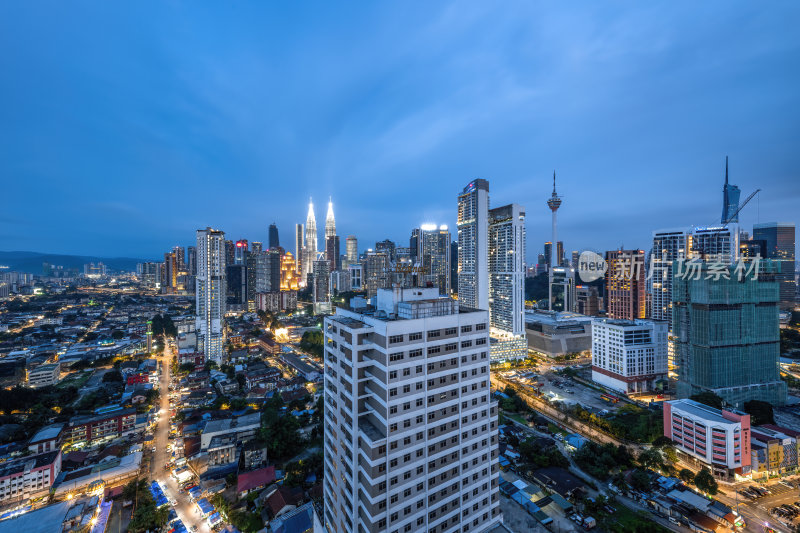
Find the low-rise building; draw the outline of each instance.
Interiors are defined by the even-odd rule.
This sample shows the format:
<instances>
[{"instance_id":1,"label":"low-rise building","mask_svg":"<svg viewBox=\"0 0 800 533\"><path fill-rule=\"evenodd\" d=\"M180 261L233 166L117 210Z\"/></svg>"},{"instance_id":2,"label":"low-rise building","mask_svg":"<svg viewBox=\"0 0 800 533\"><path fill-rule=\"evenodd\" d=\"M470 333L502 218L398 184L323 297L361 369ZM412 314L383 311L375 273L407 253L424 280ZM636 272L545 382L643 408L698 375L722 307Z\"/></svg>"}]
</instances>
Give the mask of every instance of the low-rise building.
<instances>
[{"instance_id":1,"label":"low-rise building","mask_svg":"<svg viewBox=\"0 0 800 533\"><path fill-rule=\"evenodd\" d=\"M658 382L666 378L667 370L667 344L668 322L637 319L638 320L626 320L601 318L592 320L592 380L600 384L625 394L630 393L648 392L656 390Z\"/></svg>"},{"instance_id":2,"label":"low-rise building","mask_svg":"<svg viewBox=\"0 0 800 533\"><path fill-rule=\"evenodd\" d=\"M753 474L772 475L778 475L796 471L798 466L798 458L800 450L799 432L794 430L773 425L754 426L751 430L752 459L751 464Z\"/></svg>"},{"instance_id":3,"label":"low-rise building","mask_svg":"<svg viewBox=\"0 0 800 533\"><path fill-rule=\"evenodd\" d=\"M263 385L268 388L273 388L277 382L281 377L280 371L272 367L264 365L257 365L247 370L244 375L245 377L245 387L248 391L259 385Z\"/></svg>"},{"instance_id":4,"label":"low-rise building","mask_svg":"<svg viewBox=\"0 0 800 533\"><path fill-rule=\"evenodd\" d=\"M212 440L216 436L235 433L238 442L244 442L255 436L261 425L261 420L260 413L253 413L229 419L213 420L208 422L204 428L201 435L201 450L208 450Z\"/></svg>"},{"instance_id":5,"label":"low-rise building","mask_svg":"<svg viewBox=\"0 0 800 533\"><path fill-rule=\"evenodd\" d=\"M180 349L178 353L178 364L181 365L189 363L193 364L196 367L200 367L204 365L205 361L205 357L202 352L198 352L192 349Z\"/></svg>"},{"instance_id":6,"label":"low-rise building","mask_svg":"<svg viewBox=\"0 0 800 533\"><path fill-rule=\"evenodd\" d=\"M222 379L215 382L215 387L221 396L222 395L227 396L238 392L239 386L238 382L234 380L228 379Z\"/></svg>"},{"instance_id":7,"label":"low-rise building","mask_svg":"<svg viewBox=\"0 0 800 533\"><path fill-rule=\"evenodd\" d=\"M127 409L119 409L110 412L86 416L74 417L68 422L64 430L64 444L71 444L82 442L88 444L101 439L114 438L134 433L136 425L136 408Z\"/></svg>"},{"instance_id":8,"label":"low-rise building","mask_svg":"<svg viewBox=\"0 0 800 533\"><path fill-rule=\"evenodd\" d=\"M719 410L689 399L664 402L663 410L664 424L664 435L675 443L678 452L696 462L709 467L715 476L722 479L731 479L736 475L744 476L751 473L751 438L750 415L731 409Z\"/></svg>"},{"instance_id":9,"label":"low-rise building","mask_svg":"<svg viewBox=\"0 0 800 533\"><path fill-rule=\"evenodd\" d=\"M29 371L28 372L27 386L31 388L39 388L52 385L57 384L60 379L60 363L55 363L51 364L44 364L39 366Z\"/></svg>"},{"instance_id":10,"label":"low-rise building","mask_svg":"<svg viewBox=\"0 0 800 533\"><path fill-rule=\"evenodd\" d=\"M527 311L525 315L525 326L529 349L536 352L552 358L570 354L588 354L591 349L592 338L591 327L592 318L587 316L569 312L555 312Z\"/></svg>"},{"instance_id":11,"label":"low-rise building","mask_svg":"<svg viewBox=\"0 0 800 533\"><path fill-rule=\"evenodd\" d=\"M32 452L38 454L44 453L60 449L60 445L63 433L64 423L58 423L41 428L30 440L28 444L28 449Z\"/></svg>"},{"instance_id":12,"label":"low-rise building","mask_svg":"<svg viewBox=\"0 0 800 533\"><path fill-rule=\"evenodd\" d=\"M47 494L61 470L61 450L57 449L43 454L25 457L7 462L0 465L0 506L37 496Z\"/></svg>"},{"instance_id":13,"label":"low-rise building","mask_svg":"<svg viewBox=\"0 0 800 533\"><path fill-rule=\"evenodd\" d=\"M281 345L270 336L266 335L262 335L262 336L258 338L258 344L260 348L270 355L279 355L281 352Z\"/></svg>"},{"instance_id":14,"label":"low-rise building","mask_svg":"<svg viewBox=\"0 0 800 533\"><path fill-rule=\"evenodd\" d=\"M151 378L149 372L135 372L128 375L126 381L126 385L135 385L140 384L151 383Z\"/></svg>"}]
</instances>

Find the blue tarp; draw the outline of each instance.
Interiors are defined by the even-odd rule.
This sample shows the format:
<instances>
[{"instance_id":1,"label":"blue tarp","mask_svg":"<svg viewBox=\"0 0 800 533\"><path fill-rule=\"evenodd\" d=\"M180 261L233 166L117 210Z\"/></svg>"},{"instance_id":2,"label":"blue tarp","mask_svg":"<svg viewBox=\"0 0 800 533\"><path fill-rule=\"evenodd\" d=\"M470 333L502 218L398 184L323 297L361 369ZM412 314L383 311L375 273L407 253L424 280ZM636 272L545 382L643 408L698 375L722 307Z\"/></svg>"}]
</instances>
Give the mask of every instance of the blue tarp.
<instances>
[{"instance_id":1,"label":"blue tarp","mask_svg":"<svg viewBox=\"0 0 800 533\"><path fill-rule=\"evenodd\" d=\"M209 524L213 526L220 522L222 520L220 514L216 512L209 516L208 520Z\"/></svg>"},{"instance_id":2,"label":"blue tarp","mask_svg":"<svg viewBox=\"0 0 800 533\"><path fill-rule=\"evenodd\" d=\"M565 441L574 448L579 449L583 447L588 441L587 439L576 433L566 435Z\"/></svg>"},{"instance_id":3,"label":"blue tarp","mask_svg":"<svg viewBox=\"0 0 800 533\"><path fill-rule=\"evenodd\" d=\"M153 481L149 488L154 500L157 507L160 507L169 503L160 486L156 481Z\"/></svg>"},{"instance_id":4,"label":"blue tarp","mask_svg":"<svg viewBox=\"0 0 800 533\"><path fill-rule=\"evenodd\" d=\"M511 498L518 503L523 506L524 506L530 501L529 497L525 493L521 491L518 491L512 495Z\"/></svg>"},{"instance_id":5,"label":"blue tarp","mask_svg":"<svg viewBox=\"0 0 800 533\"><path fill-rule=\"evenodd\" d=\"M184 524L180 520L176 520L172 525L171 533L187 533L187 529Z\"/></svg>"},{"instance_id":6,"label":"blue tarp","mask_svg":"<svg viewBox=\"0 0 800 533\"><path fill-rule=\"evenodd\" d=\"M214 508L212 504L205 498L200 498L196 503L200 509L203 515L208 515L214 512Z\"/></svg>"}]
</instances>

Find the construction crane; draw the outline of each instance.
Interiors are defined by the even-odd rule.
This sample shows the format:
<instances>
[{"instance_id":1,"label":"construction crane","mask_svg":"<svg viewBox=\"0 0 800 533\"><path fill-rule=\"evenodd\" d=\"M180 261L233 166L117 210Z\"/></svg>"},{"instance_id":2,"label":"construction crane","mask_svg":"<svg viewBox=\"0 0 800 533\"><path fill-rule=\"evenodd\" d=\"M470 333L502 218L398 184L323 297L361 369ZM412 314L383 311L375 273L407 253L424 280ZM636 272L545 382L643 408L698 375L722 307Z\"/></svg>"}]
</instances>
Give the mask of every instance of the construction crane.
<instances>
[{"instance_id":1,"label":"construction crane","mask_svg":"<svg viewBox=\"0 0 800 533\"><path fill-rule=\"evenodd\" d=\"M723 223L722 228L724 229L731 221L737 217L739 212L751 201L753 197L761 191L761 189L757 189L752 193L741 203L730 217Z\"/></svg>"},{"instance_id":2,"label":"construction crane","mask_svg":"<svg viewBox=\"0 0 800 533\"><path fill-rule=\"evenodd\" d=\"M734 212L724 221L717 232L718 233L725 229L738 215L741 210L759 193L761 192L761 189L757 189L749 195L743 202L741 202ZM702 259L705 259L706 255L705 246L709 239L701 239L701 245L698 251ZM713 225L708 227L714 228Z\"/></svg>"}]
</instances>

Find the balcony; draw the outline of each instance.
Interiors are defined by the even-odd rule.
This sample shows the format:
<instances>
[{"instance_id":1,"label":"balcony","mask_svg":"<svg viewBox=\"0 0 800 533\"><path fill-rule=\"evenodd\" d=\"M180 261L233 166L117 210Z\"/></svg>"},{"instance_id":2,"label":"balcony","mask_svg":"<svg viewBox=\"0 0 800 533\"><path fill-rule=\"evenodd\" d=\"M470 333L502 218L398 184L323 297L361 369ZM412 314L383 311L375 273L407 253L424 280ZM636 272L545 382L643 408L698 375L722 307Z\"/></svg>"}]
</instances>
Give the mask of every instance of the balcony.
<instances>
[{"instance_id":1,"label":"balcony","mask_svg":"<svg viewBox=\"0 0 800 533\"><path fill-rule=\"evenodd\" d=\"M359 418L358 427L360 435L359 436L365 439L371 447L375 447L381 444L386 444L386 435L365 416L363 416Z\"/></svg>"}]
</instances>

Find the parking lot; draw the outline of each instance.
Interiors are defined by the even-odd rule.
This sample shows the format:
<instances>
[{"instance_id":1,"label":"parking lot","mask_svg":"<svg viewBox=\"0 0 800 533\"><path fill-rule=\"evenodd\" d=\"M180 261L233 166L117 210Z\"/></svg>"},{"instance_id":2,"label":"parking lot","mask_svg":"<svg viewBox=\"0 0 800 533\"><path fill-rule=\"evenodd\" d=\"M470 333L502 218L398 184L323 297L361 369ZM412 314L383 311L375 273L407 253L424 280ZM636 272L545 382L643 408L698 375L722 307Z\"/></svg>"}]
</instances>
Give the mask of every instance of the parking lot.
<instances>
[{"instance_id":1,"label":"parking lot","mask_svg":"<svg viewBox=\"0 0 800 533\"><path fill-rule=\"evenodd\" d=\"M551 370L546 370L540 373L522 370L524 371L511 371L500 373L503 377L528 388L539 392L551 402L562 402L569 405L579 404L588 409L592 409L598 412L605 411L612 413L623 403L615 403L602 399L603 393L591 387L585 385L571 378L560 375Z\"/></svg>"},{"instance_id":2,"label":"parking lot","mask_svg":"<svg viewBox=\"0 0 800 533\"><path fill-rule=\"evenodd\" d=\"M733 505L738 501L739 512L745 517L748 525L769 523L773 526L785 531L793 531L794 527L800 524L800 492L795 481L782 481L765 486L752 483L738 485L734 495L732 490L729 496Z\"/></svg>"}]
</instances>

